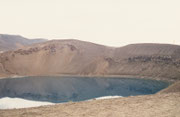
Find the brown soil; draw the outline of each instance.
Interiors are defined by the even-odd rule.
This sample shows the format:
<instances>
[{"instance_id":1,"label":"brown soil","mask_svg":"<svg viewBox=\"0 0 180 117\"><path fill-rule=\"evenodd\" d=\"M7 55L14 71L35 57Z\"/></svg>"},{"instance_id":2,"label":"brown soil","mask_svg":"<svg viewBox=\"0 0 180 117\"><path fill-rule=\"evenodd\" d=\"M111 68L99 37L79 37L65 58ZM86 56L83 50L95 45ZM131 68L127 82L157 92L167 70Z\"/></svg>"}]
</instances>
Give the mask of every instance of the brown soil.
<instances>
[{"instance_id":1,"label":"brown soil","mask_svg":"<svg viewBox=\"0 0 180 117\"><path fill-rule=\"evenodd\" d=\"M98 100L79 102L75 103L71 102L66 104L60 104L52 106L46 106L42 107L25 109L5 110L0 110L0 116L3 117L180 117L180 93L170 93L168 94L161 94L142 96L138 96L123 98L114 99L102 100Z\"/></svg>"}]
</instances>

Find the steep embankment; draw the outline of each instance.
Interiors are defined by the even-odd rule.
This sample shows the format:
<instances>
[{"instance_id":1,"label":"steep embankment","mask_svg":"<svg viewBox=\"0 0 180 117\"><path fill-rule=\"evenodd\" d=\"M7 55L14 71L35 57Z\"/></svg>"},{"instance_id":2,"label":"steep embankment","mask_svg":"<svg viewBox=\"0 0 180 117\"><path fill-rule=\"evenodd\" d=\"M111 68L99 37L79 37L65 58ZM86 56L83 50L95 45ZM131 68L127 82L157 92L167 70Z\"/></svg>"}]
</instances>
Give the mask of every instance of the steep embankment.
<instances>
[{"instance_id":1,"label":"steep embankment","mask_svg":"<svg viewBox=\"0 0 180 117\"><path fill-rule=\"evenodd\" d=\"M82 41L74 40L61 40L57 41L50 41L43 43L37 44L21 49L13 51L5 52L0 55L0 74L7 75L57 75L66 74L70 75L74 74L79 75L128 75L139 76L156 77L160 77L172 79L177 80L180 78L180 46L175 45L161 44L135 44L126 46L119 48L113 48L91 43Z\"/></svg>"},{"instance_id":2,"label":"steep embankment","mask_svg":"<svg viewBox=\"0 0 180 117\"><path fill-rule=\"evenodd\" d=\"M0 34L0 51L6 51L15 49L29 45L31 45L37 43L45 42L47 40L43 39L28 39L18 35L14 35Z\"/></svg>"},{"instance_id":3,"label":"steep embankment","mask_svg":"<svg viewBox=\"0 0 180 117\"><path fill-rule=\"evenodd\" d=\"M180 94L180 81L177 82L171 85L167 88L160 91L159 94L168 93L175 93L179 92Z\"/></svg>"},{"instance_id":4,"label":"steep embankment","mask_svg":"<svg viewBox=\"0 0 180 117\"><path fill-rule=\"evenodd\" d=\"M11 51L4 53L1 54L0 64L1 63L2 64L2 68L7 74L28 75L40 75L59 74L87 74L92 73L99 70L101 71L103 66L106 61L101 58L107 54L110 54L111 49L109 49L104 46L102 46L90 43L79 41L73 40L69 40L67 41L52 41L41 44L34 45L26 48L24 49L20 49L15 51ZM92 67L98 67L100 68L96 70ZM96 61L100 62L96 65Z\"/></svg>"}]
</instances>

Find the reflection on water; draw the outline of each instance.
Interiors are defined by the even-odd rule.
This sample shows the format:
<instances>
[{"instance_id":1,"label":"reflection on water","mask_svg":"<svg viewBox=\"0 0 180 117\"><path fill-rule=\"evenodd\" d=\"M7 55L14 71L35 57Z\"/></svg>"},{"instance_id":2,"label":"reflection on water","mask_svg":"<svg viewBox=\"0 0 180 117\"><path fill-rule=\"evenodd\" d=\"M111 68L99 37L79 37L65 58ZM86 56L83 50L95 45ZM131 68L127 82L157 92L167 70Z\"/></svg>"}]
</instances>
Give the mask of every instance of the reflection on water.
<instances>
[{"instance_id":1,"label":"reflection on water","mask_svg":"<svg viewBox=\"0 0 180 117\"><path fill-rule=\"evenodd\" d=\"M79 101L88 100L94 98L106 96L124 96L153 94L164 88L166 88L169 84L169 83L161 81L149 80L141 79L119 78L96 78L74 77L51 77L45 76L47 77L33 77L15 78L1 79L0 82L0 97L16 97L30 100L41 101L51 102L56 103L72 101Z\"/></svg>"}]
</instances>

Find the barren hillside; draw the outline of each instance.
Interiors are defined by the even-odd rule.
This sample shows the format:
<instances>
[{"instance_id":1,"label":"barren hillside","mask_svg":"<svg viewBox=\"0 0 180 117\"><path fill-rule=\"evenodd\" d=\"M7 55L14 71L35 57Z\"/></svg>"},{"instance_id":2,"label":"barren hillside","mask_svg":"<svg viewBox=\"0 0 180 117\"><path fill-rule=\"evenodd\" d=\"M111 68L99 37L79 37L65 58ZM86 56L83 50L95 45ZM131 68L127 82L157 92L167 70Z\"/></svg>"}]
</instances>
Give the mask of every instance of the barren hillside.
<instances>
[{"instance_id":1,"label":"barren hillside","mask_svg":"<svg viewBox=\"0 0 180 117\"><path fill-rule=\"evenodd\" d=\"M4 51L16 49L22 47L29 45L31 45L35 43L38 43L46 41L45 39L28 39L18 35L14 35L0 34L0 51Z\"/></svg>"},{"instance_id":2,"label":"barren hillside","mask_svg":"<svg viewBox=\"0 0 180 117\"><path fill-rule=\"evenodd\" d=\"M53 41L48 41L43 43L37 44L13 51L5 52L0 54L0 72L1 76L6 75L60 75L64 74L71 75L75 74L78 75L127 75L140 76L159 77L168 78L176 80L180 78L180 46L175 45L161 44L133 44L118 48L114 48L83 41L75 40L55 40Z\"/></svg>"}]
</instances>

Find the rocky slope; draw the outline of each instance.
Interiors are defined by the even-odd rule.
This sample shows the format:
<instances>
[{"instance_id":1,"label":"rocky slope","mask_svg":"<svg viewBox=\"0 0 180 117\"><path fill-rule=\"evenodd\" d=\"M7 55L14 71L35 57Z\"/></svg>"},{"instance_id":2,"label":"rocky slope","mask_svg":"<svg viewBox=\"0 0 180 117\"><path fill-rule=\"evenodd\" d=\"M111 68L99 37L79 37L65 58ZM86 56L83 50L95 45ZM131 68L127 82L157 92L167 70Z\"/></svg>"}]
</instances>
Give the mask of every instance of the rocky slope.
<instances>
[{"instance_id":1,"label":"rocky slope","mask_svg":"<svg viewBox=\"0 0 180 117\"><path fill-rule=\"evenodd\" d=\"M130 75L134 76L159 77L177 80L180 78L180 46L176 45L160 44L133 44L118 48L109 47L92 43L76 40L58 40L56 41L50 41L26 47L14 51L10 51L6 52L0 54L0 76L17 75L63 75L61 74L76 75Z\"/></svg>"},{"instance_id":2,"label":"rocky slope","mask_svg":"<svg viewBox=\"0 0 180 117\"><path fill-rule=\"evenodd\" d=\"M0 34L0 51L4 51L16 49L22 47L29 45L31 45L35 43L38 43L46 41L45 39L28 39L18 35L14 35Z\"/></svg>"}]
</instances>

